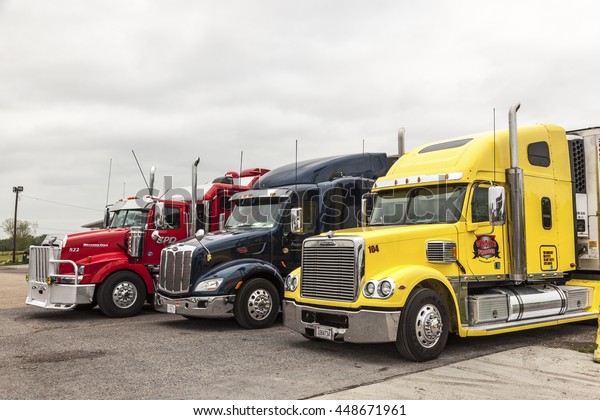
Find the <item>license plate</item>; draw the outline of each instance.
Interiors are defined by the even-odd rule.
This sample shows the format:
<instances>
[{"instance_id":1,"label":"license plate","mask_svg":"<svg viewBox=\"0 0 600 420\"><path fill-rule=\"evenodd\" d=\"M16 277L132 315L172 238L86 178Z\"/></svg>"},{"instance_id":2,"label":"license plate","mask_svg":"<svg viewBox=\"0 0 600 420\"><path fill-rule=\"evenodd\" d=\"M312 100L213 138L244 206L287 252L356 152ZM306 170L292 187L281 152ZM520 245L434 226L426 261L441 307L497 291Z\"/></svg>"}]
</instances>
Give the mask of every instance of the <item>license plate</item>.
<instances>
[{"instance_id":1,"label":"license plate","mask_svg":"<svg viewBox=\"0 0 600 420\"><path fill-rule=\"evenodd\" d=\"M177 314L176 313L176 306L173 304L167 304L167 313Z\"/></svg>"},{"instance_id":2,"label":"license plate","mask_svg":"<svg viewBox=\"0 0 600 420\"><path fill-rule=\"evenodd\" d=\"M332 340L334 339L334 335L333 328L329 327L316 326L315 331L315 337L318 338L328 340Z\"/></svg>"}]
</instances>

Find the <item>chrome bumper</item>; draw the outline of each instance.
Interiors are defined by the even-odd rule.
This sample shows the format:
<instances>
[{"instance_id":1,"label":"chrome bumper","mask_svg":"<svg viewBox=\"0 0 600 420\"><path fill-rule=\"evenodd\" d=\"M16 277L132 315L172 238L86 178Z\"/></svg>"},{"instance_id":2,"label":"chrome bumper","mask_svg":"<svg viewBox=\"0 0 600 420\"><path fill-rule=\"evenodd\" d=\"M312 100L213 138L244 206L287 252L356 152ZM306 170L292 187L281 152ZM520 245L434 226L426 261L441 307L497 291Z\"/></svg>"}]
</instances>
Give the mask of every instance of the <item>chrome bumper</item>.
<instances>
[{"instance_id":1,"label":"chrome bumper","mask_svg":"<svg viewBox=\"0 0 600 420\"><path fill-rule=\"evenodd\" d=\"M316 333L317 327L322 327L332 330L332 341L345 341L359 343L380 343L396 341L400 311L377 311L367 310L351 311L317 308L310 306L302 305L290 300L283 300L283 321L284 325L302 334L312 337L318 338ZM336 322L327 322L328 318Z\"/></svg>"},{"instance_id":2,"label":"chrome bumper","mask_svg":"<svg viewBox=\"0 0 600 420\"><path fill-rule=\"evenodd\" d=\"M206 318L213 317L217 318L233 316L233 310L235 295L208 297L194 297L173 299L164 296L159 293L155 293L154 307L157 311L165 313L171 313L193 317Z\"/></svg>"},{"instance_id":3,"label":"chrome bumper","mask_svg":"<svg viewBox=\"0 0 600 420\"><path fill-rule=\"evenodd\" d=\"M54 283L50 285L43 283L30 280L28 284L28 294L25 303L31 305L44 308L57 309L70 309L77 304L90 304L93 300L95 284L58 284Z\"/></svg>"}]
</instances>

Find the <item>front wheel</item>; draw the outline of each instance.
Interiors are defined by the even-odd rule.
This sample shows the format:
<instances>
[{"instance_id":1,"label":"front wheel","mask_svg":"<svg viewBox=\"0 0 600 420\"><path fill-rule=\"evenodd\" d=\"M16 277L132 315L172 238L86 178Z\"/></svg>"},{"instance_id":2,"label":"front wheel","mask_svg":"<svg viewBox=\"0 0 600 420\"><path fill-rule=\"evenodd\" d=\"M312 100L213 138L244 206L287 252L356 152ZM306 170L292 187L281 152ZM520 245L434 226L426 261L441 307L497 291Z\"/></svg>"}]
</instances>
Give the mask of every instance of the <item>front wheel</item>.
<instances>
[{"instance_id":1,"label":"front wheel","mask_svg":"<svg viewBox=\"0 0 600 420\"><path fill-rule=\"evenodd\" d=\"M396 346L402 357L411 360L421 362L432 360L438 357L444 349L448 338L449 322L448 311L444 302L439 295L432 290L423 288L414 290L409 297L400 318Z\"/></svg>"},{"instance_id":2,"label":"front wheel","mask_svg":"<svg viewBox=\"0 0 600 420\"><path fill-rule=\"evenodd\" d=\"M109 276L100 284L98 292L98 305L101 311L106 315L110 317L129 317L138 314L142 308L146 299L146 288L144 282L140 277L133 273L123 271L115 273Z\"/></svg>"},{"instance_id":3,"label":"front wheel","mask_svg":"<svg viewBox=\"0 0 600 420\"><path fill-rule=\"evenodd\" d=\"M266 279L258 278L252 279L244 283L236 297L234 307L234 315L237 322L240 326L250 329L257 329L269 327L274 323L279 311L280 299L276 287Z\"/></svg>"}]
</instances>

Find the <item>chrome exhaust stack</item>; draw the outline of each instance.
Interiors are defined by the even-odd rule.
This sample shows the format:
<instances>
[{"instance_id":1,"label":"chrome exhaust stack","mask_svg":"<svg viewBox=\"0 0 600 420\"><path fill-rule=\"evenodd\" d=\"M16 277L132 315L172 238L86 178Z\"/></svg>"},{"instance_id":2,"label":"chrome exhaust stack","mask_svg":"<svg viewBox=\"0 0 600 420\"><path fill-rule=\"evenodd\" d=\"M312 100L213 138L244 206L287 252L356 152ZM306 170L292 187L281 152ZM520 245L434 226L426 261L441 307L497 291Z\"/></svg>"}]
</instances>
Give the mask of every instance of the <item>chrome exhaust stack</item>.
<instances>
[{"instance_id":1,"label":"chrome exhaust stack","mask_svg":"<svg viewBox=\"0 0 600 420\"><path fill-rule=\"evenodd\" d=\"M398 158L400 158L405 152L405 129L406 128L402 127L399 129L398 136Z\"/></svg>"},{"instance_id":2,"label":"chrome exhaust stack","mask_svg":"<svg viewBox=\"0 0 600 420\"><path fill-rule=\"evenodd\" d=\"M152 166L150 171L149 186L149 195L152 197L154 197L154 187L155 175L156 167L154 166Z\"/></svg>"},{"instance_id":3,"label":"chrome exhaust stack","mask_svg":"<svg viewBox=\"0 0 600 420\"><path fill-rule=\"evenodd\" d=\"M192 187L191 196L190 216L191 220L190 221L188 235L189 237L193 237L197 230L197 203L198 199L197 195L197 168L200 160L199 156L195 161L192 168Z\"/></svg>"},{"instance_id":4,"label":"chrome exhaust stack","mask_svg":"<svg viewBox=\"0 0 600 420\"><path fill-rule=\"evenodd\" d=\"M518 282L526 281L527 276L526 251L525 223L524 220L525 216L524 195L524 174L522 168L519 167L518 156L518 147L517 124L516 114L520 107L520 103L514 103L509 110L509 140L510 148L511 166L506 172L509 187L510 205L510 219L511 267L511 279Z\"/></svg>"}]
</instances>

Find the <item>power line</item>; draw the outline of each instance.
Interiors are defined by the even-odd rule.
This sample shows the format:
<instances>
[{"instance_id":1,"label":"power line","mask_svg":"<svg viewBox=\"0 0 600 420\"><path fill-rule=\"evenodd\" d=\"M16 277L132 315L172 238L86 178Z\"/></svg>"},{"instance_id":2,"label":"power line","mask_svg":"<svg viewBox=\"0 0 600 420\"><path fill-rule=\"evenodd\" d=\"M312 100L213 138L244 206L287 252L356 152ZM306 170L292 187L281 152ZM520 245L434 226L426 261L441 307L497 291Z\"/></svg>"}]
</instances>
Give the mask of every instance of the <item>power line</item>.
<instances>
[{"instance_id":1,"label":"power line","mask_svg":"<svg viewBox=\"0 0 600 420\"><path fill-rule=\"evenodd\" d=\"M76 208L94 211L98 212L101 209L96 209L80 206L63 203L53 201L34 197L22 194L21 193L21 197L27 198L35 200L49 203L57 205L59 205Z\"/></svg>"}]
</instances>

